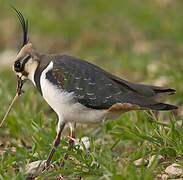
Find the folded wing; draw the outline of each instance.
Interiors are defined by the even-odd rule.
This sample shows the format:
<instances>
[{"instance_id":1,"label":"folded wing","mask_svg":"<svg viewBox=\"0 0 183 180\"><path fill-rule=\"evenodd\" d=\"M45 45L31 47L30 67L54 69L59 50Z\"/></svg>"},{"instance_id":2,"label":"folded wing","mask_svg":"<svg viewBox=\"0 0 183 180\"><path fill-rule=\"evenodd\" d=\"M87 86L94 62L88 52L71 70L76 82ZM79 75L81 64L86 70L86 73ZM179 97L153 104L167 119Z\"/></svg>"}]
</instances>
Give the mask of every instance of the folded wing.
<instances>
[{"instance_id":1,"label":"folded wing","mask_svg":"<svg viewBox=\"0 0 183 180\"><path fill-rule=\"evenodd\" d=\"M174 94L175 90L168 88L169 89L158 87L131 83L121 79L113 75L94 65L87 62L70 56L64 55L57 55L52 58L54 63L53 68L47 75L51 79L54 84L68 92L74 92L74 96L75 100L89 108L96 109L108 109L113 105L117 103L128 103L133 105L137 105L141 107L141 109L166 110L176 109L177 107L175 106L158 102L156 100L159 95Z\"/></svg>"}]
</instances>

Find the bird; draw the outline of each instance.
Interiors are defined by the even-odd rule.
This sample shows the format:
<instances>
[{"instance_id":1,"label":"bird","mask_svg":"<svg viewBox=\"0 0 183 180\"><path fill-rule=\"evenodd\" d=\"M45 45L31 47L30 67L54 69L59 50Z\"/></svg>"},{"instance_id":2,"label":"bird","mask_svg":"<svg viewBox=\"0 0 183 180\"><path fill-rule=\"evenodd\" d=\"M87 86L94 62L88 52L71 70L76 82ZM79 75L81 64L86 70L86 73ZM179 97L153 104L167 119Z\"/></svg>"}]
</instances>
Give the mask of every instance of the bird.
<instances>
[{"instance_id":1,"label":"bird","mask_svg":"<svg viewBox=\"0 0 183 180\"><path fill-rule=\"evenodd\" d=\"M56 137L53 143L53 145L43 170L49 168L51 160L57 147L59 144L62 132L66 124L70 125L71 137L68 144L68 151L72 148L74 141L76 123L87 123L85 124L101 123L107 120L115 120L124 113L133 110L151 110L160 111L177 109L179 107L169 104L165 104L160 101L160 97L175 94L177 90L170 88L166 88L157 86L147 85L129 82L106 71L96 65L75 57L63 54L44 54L39 52L28 40L28 20L24 18L21 12L14 8L13 8L21 24L23 32L23 43L14 61L13 70L16 74L19 80L19 87L22 87L27 80L31 81L51 108L55 111L58 116L57 133ZM67 159L68 155L66 153L63 159ZM61 163L62 168L64 165L64 160Z\"/></svg>"}]
</instances>

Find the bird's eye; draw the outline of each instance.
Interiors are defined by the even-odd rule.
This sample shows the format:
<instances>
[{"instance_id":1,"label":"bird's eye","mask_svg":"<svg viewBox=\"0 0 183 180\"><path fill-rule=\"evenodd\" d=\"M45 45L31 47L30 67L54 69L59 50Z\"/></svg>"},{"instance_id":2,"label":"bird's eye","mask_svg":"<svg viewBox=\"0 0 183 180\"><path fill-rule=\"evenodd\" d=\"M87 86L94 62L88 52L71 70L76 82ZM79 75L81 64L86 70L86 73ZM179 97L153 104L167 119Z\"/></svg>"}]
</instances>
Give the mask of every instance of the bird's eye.
<instances>
[{"instance_id":1,"label":"bird's eye","mask_svg":"<svg viewBox=\"0 0 183 180\"><path fill-rule=\"evenodd\" d=\"M24 71L24 67L25 65L31 57L30 55L28 55L20 57L16 62L15 60L14 66L14 70L17 72L23 72Z\"/></svg>"},{"instance_id":2,"label":"bird's eye","mask_svg":"<svg viewBox=\"0 0 183 180\"><path fill-rule=\"evenodd\" d=\"M16 61L14 65L14 70L17 72L21 72L22 68L21 62L20 61Z\"/></svg>"}]
</instances>

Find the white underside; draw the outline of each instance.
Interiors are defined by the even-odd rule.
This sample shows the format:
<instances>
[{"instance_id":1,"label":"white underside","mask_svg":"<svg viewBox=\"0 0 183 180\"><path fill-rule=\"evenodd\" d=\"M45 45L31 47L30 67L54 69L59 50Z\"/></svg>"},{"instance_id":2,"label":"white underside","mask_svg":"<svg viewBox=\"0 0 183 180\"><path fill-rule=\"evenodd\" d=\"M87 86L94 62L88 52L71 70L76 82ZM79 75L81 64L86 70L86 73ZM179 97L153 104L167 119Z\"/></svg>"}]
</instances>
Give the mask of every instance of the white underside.
<instances>
[{"instance_id":1,"label":"white underside","mask_svg":"<svg viewBox=\"0 0 183 180\"><path fill-rule=\"evenodd\" d=\"M73 101L74 92L70 93L66 92L65 91L60 89L56 89L54 85L49 81L46 78L46 73L53 68L53 62L50 62L50 63L46 69L42 72L40 79L40 83L42 91L43 96L44 98L47 102L58 115L59 117L59 121L70 122L90 123L97 123L107 119L109 114L106 110L94 110L86 107L79 103Z\"/></svg>"}]
</instances>

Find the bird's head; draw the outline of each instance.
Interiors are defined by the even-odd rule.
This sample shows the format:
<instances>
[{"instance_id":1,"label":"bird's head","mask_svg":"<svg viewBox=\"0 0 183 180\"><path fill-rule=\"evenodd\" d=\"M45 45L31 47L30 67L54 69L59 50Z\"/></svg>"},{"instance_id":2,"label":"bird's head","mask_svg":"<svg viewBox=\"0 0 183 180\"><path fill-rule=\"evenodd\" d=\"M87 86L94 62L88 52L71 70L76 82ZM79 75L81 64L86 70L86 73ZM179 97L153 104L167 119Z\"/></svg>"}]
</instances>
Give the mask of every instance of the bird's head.
<instances>
[{"instance_id":1,"label":"bird's head","mask_svg":"<svg viewBox=\"0 0 183 180\"><path fill-rule=\"evenodd\" d=\"M36 72L35 71L39 63L37 53L35 49L34 50L31 43L27 43L29 44L24 45L21 49L17 56L13 65L13 70L19 78L23 80L30 79L32 78L30 77L32 72Z\"/></svg>"},{"instance_id":2,"label":"bird's head","mask_svg":"<svg viewBox=\"0 0 183 180\"><path fill-rule=\"evenodd\" d=\"M28 21L24 19L23 15L17 10L14 8L13 8L16 13L19 20L22 26L23 32L23 41L21 49L20 48L19 52L16 57L13 66L13 70L16 74L20 83L22 83L21 87L22 86L26 79L31 79L33 75L32 75L35 71L39 63L38 60L38 52L33 48L31 43L28 42Z\"/></svg>"}]
</instances>

